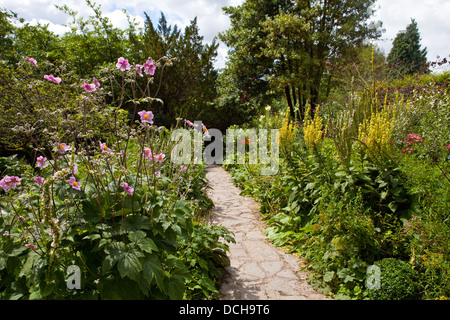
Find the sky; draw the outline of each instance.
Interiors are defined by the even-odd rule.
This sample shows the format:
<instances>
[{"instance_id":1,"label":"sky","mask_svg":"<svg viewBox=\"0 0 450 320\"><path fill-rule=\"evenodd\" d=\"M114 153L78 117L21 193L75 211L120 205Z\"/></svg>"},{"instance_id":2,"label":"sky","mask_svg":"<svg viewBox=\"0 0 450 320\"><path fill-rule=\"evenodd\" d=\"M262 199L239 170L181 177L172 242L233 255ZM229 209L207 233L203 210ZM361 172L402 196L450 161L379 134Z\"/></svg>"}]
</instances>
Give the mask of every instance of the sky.
<instances>
[{"instance_id":1,"label":"sky","mask_svg":"<svg viewBox=\"0 0 450 320\"><path fill-rule=\"evenodd\" d=\"M211 43L216 36L230 27L229 17L223 14L222 7L227 6L235 6L240 4L245 0L97 0L96 3L101 4L103 14L111 19L116 27L126 28L128 26L127 19L121 9L126 9L137 22L143 25L145 11L156 25L162 11L165 15L169 24L183 28L188 25L192 19L196 17L200 35L204 36L204 42ZM449 58L450 52L450 20L447 16L450 12L450 0L377 0L374 6L375 14L371 20L375 21L382 20L385 31L380 39L375 42L387 55L392 47L392 42L398 32L405 29L412 19L416 20L421 36L421 42L422 48L427 48L427 57L429 61L435 61L437 56ZM93 14L83 0L22 0L18 1L0 0L0 7L16 12L18 16L31 23L49 24L49 29L57 33L62 33L67 30L64 26L70 22L70 16L55 8L55 4L60 5L66 4L72 9L76 10L82 16L88 16ZM218 51L218 57L215 65L218 69L224 67L228 48L221 42Z\"/></svg>"}]
</instances>

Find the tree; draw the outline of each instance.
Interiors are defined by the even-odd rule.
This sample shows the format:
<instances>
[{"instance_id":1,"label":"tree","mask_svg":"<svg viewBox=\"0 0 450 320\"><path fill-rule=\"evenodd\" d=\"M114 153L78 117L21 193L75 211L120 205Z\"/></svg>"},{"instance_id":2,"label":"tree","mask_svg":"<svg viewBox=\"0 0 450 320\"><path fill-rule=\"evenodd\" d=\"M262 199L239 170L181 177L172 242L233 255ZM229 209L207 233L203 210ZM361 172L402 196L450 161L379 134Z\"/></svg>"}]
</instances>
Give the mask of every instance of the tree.
<instances>
[{"instance_id":1,"label":"tree","mask_svg":"<svg viewBox=\"0 0 450 320\"><path fill-rule=\"evenodd\" d=\"M96 69L107 63L111 63L121 56L125 56L128 50L126 31L113 27L112 23L109 18L103 16L101 9L101 5L98 5L89 0L86 0L86 4L95 14L87 18L79 17L77 12L71 9L66 5L56 7L71 16L73 20L70 25L71 31L63 35L61 39L62 45L65 49L65 60L70 70L73 70L78 75L83 78L92 76Z\"/></svg>"},{"instance_id":2,"label":"tree","mask_svg":"<svg viewBox=\"0 0 450 320\"><path fill-rule=\"evenodd\" d=\"M14 18L17 18L17 14L12 12L8 12L6 9L0 8L0 62L12 64L16 62L14 58L14 52L13 48L15 27L13 25L10 20Z\"/></svg>"},{"instance_id":3,"label":"tree","mask_svg":"<svg viewBox=\"0 0 450 320\"><path fill-rule=\"evenodd\" d=\"M234 70L238 86L251 97L268 91L273 94L283 93L292 112L297 105L301 118L304 114L308 100L314 107L319 104L323 95L328 92L331 78L330 67L341 56L349 54L353 48L359 46L367 39L379 36L381 31L370 27L366 22L372 13L370 7L375 0L323 0L319 1L303 0L248 0L236 8L229 7L224 9L231 19L231 28L220 37L232 50L227 68Z\"/></svg>"},{"instance_id":4,"label":"tree","mask_svg":"<svg viewBox=\"0 0 450 320\"><path fill-rule=\"evenodd\" d=\"M420 39L420 35L416 21L411 18L411 24L407 25L406 31L400 31L396 36L393 42L393 46L387 58L390 70L394 75L399 76L410 74L414 74L418 72L428 72L427 59L426 60L427 48L421 49Z\"/></svg>"},{"instance_id":5,"label":"tree","mask_svg":"<svg viewBox=\"0 0 450 320\"><path fill-rule=\"evenodd\" d=\"M155 90L151 93L162 100L163 104L155 104L151 105L155 110L155 118L160 120L162 124L169 125L174 118L181 117L196 120L201 120L209 124L216 119L210 103L216 96L216 88L217 72L214 68L213 62L217 54L218 44L214 41L210 44L204 44L195 17L183 31L176 26L170 26L167 22L165 16L162 12L156 28L147 14L144 29L140 34L135 34L130 38L131 50L136 61L144 61L150 57L166 57L172 61L169 65L170 71L166 72L163 68L158 68L155 73Z\"/></svg>"}]
</instances>

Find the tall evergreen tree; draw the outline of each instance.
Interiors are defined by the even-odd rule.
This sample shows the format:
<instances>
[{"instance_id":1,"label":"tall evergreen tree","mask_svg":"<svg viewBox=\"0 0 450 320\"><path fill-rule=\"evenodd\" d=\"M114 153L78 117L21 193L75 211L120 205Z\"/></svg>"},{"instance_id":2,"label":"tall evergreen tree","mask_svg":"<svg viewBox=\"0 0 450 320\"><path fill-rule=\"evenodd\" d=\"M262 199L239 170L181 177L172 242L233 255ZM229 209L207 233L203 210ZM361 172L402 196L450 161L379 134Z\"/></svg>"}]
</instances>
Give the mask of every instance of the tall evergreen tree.
<instances>
[{"instance_id":1,"label":"tall evergreen tree","mask_svg":"<svg viewBox=\"0 0 450 320\"><path fill-rule=\"evenodd\" d=\"M416 21L411 18L411 24L407 25L406 31L400 31L397 35L393 42L393 46L388 56L387 60L391 71L394 75L398 76L420 72L428 72L427 61L426 54L427 56L427 48L421 49L420 39L420 35Z\"/></svg>"},{"instance_id":2,"label":"tall evergreen tree","mask_svg":"<svg viewBox=\"0 0 450 320\"><path fill-rule=\"evenodd\" d=\"M163 104L152 104L155 115L160 124L169 125L172 120L178 117L188 118L194 120L203 120L208 126L214 119L213 110L209 103L216 98L216 88L217 72L214 67L214 60L217 55L218 44L214 41L210 44L204 44L195 17L183 31L176 26L170 26L162 12L157 26L154 25L147 13L143 32L137 35L133 34L130 40L132 47L130 51L136 61L144 61L150 57L154 59L166 57L172 61L169 66L157 69L155 73L155 83L151 94L162 100Z\"/></svg>"},{"instance_id":3,"label":"tall evergreen tree","mask_svg":"<svg viewBox=\"0 0 450 320\"><path fill-rule=\"evenodd\" d=\"M232 50L225 74L234 78L234 82L241 92L240 102L248 100L263 101L268 91L274 94L283 94L292 112L295 106L299 107L301 117L304 113L307 100L314 106L319 104L328 90L326 86L331 77L327 64L334 63L340 56L349 54L351 49L362 44L365 39L380 36L379 30L370 27L366 22L372 13L369 9L375 0L294 0L247 0L241 6L225 8L225 12L230 16L231 28L220 37Z\"/></svg>"}]
</instances>

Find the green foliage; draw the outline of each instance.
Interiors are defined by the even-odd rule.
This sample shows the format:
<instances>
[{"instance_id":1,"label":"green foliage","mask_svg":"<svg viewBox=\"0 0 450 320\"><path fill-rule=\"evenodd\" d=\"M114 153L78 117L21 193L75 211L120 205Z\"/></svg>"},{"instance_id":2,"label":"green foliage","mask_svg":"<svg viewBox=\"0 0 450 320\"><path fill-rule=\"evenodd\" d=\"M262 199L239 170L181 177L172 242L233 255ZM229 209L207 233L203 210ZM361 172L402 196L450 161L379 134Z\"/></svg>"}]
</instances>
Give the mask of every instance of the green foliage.
<instances>
[{"instance_id":1,"label":"green foliage","mask_svg":"<svg viewBox=\"0 0 450 320\"><path fill-rule=\"evenodd\" d=\"M421 98L414 96L406 105L398 93L386 96L388 104L401 114L395 120L396 137L390 153L366 154L363 142L353 139L359 124L365 116L368 109L377 107L378 101L369 94L352 97L348 118L337 119L344 110L321 109L328 125L333 125L328 133L332 138L325 138L322 149L307 150L301 137L297 137L291 154L282 156L278 175L269 177L259 176L258 165L233 166L229 169L236 184L242 188L243 192L256 198L261 204L260 209L267 223L266 234L275 245L284 246L304 257L311 272L310 282L318 289L334 295L339 299L383 299L392 294L390 299L433 299L448 296L448 242L448 203L449 185L448 162L444 161L449 154L445 125L434 128L422 118L415 118L416 113L427 114L438 123L447 123L446 100L435 99L448 93L439 85L421 87ZM387 281L392 284L384 287L391 292L369 292L366 287L367 269L376 262L390 257L398 262L392 268L403 274ZM406 282L413 285L413 289L403 288L399 281L403 276L409 277ZM428 136L435 137L432 144L438 146L439 153L433 152ZM438 106L435 112L427 112L433 103ZM272 115L273 120L265 119L265 124L276 121ZM345 148L342 144L347 142L351 148ZM408 123L406 129L401 126Z\"/></svg>"},{"instance_id":2,"label":"green foliage","mask_svg":"<svg viewBox=\"0 0 450 320\"><path fill-rule=\"evenodd\" d=\"M102 81L104 87L116 77L124 79L110 88L112 94L123 98L108 103L103 85L90 92L79 93L82 85L63 73L61 83L48 83L30 76L23 79L23 86L35 87L27 96L29 101L40 105L48 101L54 104L42 108L39 121L30 116L20 119L33 144L34 160L31 165L17 160L17 156L1 158L0 167L3 183L8 175L16 175L21 183L0 190L0 231L3 236L0 241L0 299L202 299L217 298L219 293L215 286L226 264L228 246L221 241L234 241L227 229L201 222L213 204L206 194L208 183L203 163L185 167L175 165L171 160L171 152L175 144L171 139L171 130L141 121L129 125L124 121L123 112L114 103L121 103L131 86L135 95L128 100L134 117L142 104L159 100L151 97L139 98L135 84L137 70L123 71L108 69L103 72L111 78ZM69 290L67 286L67 267L77 265L81 272L81 289ZM54 93L55 97L44 96L44 88ZM28 65L24 65L21 72L28 76ZM58 125L58 114L66 122ZM12 94L20 91L11 84ZM150 74L147 79L149 84L152 79Z\"/></svg>"},{"instance_id":3,"label":"green foliage","mask_svg":"<svg viewBox=\"0 0 450 320\"><path fill-rule=\"evenodd\" d=\"M380 289L369 289L369 297L374 300L407 300L416 299L419 297L416 283L417 281L417 272L413 269L411 265L406 262L393 258L388 258L375 262L376 266L380 267L381 271L381 282Z\"/></svg>"},{"instance_id":4,"label":"green foliage","mask_svg":"<svg viewBox=\"0 0 450 320\"><path fill-rule=\"evenodd\" d=\"M203 44L203 38L200 34L196 18L191 21L184 31L168 24L164 14L162 14L156 27L146 14L144 29L131 35L129 52L137 61L157 56L169 58L172 63L168 64L169 69L162 68L156 71L155 78L161 81L157 94L165 103L154 105L155 116L161 124L168 126L173 123L173 118L182 117L193 121L200 120L210 126L215 126L220 123L221 118L215 111L211 104L217 95L215 86L217 78L217 72L214 68L213 62L217 55L218 44L214 41L210 44Z\"/></svg>"},{"instance_id":5,"label":"green foliage","mask_svg":"<svg viewBox=\"0 0 450 320\"><path fill-rule=\"evenodd\" d=\"M157 86L151 94L165 103L153 103L152 108L158 123L167 127L174 126L178 117L204 121L208 126L219 126L222 118L211 104L217 95L216 88L217 72L214 68L214 60L217 55L218 43L204 44L195 17L184 31L168 24L163 13L156 27L147 15L144 28L138 28L125 10L130 26L126 29L115 28L109 18L103 15L101 5L88 0L86 0L86 7L93 13L88 18L83 17L66 5L56 7L72 18L68 26L71 30L62 35L56 35L48 30L48 26L39 24L34 27L28 23L15 23L18 16L3 9L1 13L0 46L2 50L2 67L15 68L16 63L23 61L24 57L31 57L38 61L39 68L44 60L58 66L64 65L66 70L70 70L72 77L78 80L91 78L105 68L109 67L120 57L127 57L131 64L143 63L148 59L155 59L154 63L160 62L154 78ZM134 80L141 89L148 88L148 77L139 77ZM120 107L127 109L129 105L125 103ZM132 96L132 91L126 91L127 96ZM118 97L108 95L108 99L113 99ZM157 62L155 57L163 57ZM3 78L11 80L10 75ZM110 75L103 75L106 79Z\"/></svg>"},{"instance_id":6,"label":"green foliage","mask_svg":"<svg viewBox=\"0 0 450 320\"><path fill-rule=\"evenodd\" d=\"M357 46L365 39L380 36L380 31L368 28L366 21L371 15L368 9L374 2L369 0L319 2L312 7L308 1L245 1L241 6L224 8L225 13L230 16L231 28L219 36L231 48L230 59L224 75L232 79L223 82L232 89L234 103L240 103L244 106L249 102L251 108L267 104L267 98L285 96L294 118L294 107L299 108L299 118L303 119L308 100L315 108L330 90L331 66L344 56L350 53L352 47ZM323 80L329 83L323 86Z\"/></svg>"},{"instance_id":7,"label":"green foliage","mask_svg":"<svg viewBox=\"0 0 450 320\"><path fill-rule=\"evenodd\" d=\"M389 66L396 76L401 76L407 74L413 74L418 72L422 72L426 73L428 70L426 63L426 59L427 49L420 49L420 36L417 24L413 18L408 26L407 25L406 31L399 32L393 42L393 46L387 58Z\"/></svg>"}]
</instances>

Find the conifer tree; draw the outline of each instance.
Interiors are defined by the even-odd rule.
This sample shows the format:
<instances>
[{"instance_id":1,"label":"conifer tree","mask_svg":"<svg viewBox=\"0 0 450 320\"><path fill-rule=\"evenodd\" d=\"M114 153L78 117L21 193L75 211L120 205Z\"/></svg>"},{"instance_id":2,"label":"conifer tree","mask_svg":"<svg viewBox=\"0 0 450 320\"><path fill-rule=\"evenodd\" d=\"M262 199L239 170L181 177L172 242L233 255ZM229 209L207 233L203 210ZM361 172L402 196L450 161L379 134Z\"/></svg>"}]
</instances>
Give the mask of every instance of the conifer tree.
<instances>
[{"instance_id":1,"label":"conifer tree","mask_svg":"<svg viewBox=\"0 0 450 320\"><path fill-rule=\"evenodd\" d=\"M426 57L427 53L427 48L421 49L420 39L420 35L416 21L411 18L411 24L408 25L405 31L400 31L397 35L393 42L393 46L387 58L390 69L393 74L397 76L400 76L408 74L414 74L418 72L428 72L427 61Z\"/></svg>"}]
</instances>

